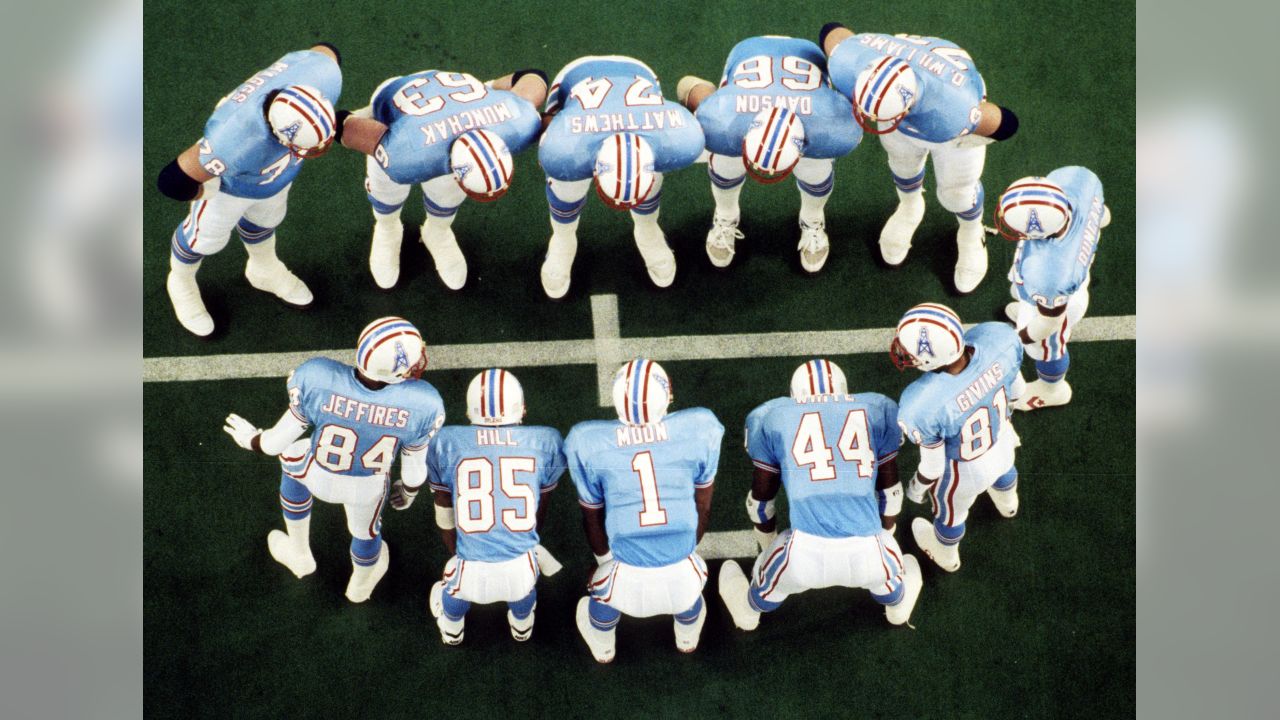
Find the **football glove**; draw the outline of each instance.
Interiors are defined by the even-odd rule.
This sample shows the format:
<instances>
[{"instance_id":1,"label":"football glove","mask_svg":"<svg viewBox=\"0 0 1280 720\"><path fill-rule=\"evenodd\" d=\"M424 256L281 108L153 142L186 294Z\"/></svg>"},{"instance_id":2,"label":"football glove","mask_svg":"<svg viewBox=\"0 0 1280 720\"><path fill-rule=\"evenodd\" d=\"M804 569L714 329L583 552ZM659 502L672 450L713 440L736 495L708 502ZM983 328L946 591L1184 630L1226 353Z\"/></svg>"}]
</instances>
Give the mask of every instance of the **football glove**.
<instances>
[{"instance_id":1,"label":"football glove","mask_svg":"<svg viewBox=\"0 0 1280 720\"><path fill-rule=\"evenodd\" d=\"M232 437L236 444L247 450L253 450L252 443L253 439L260 434L261 430L245 419L234 413L227 416L223 430Z\"/></svg>"},{"instance_id":2,"label":"football glove","mask_svg":"<svg viewBox=\"0 0 1280 720\"><path fill-rule=\"evenodd\" d=\"M540 573L545 576L552 576L559 572L563 566L545 547L540 544L535 546L534 550Z\"/></svg>"},{"instance_id":3,"label":"football glove","mask_svg":"<svg viewBox=\"0 0 1280 720\"><path fill-rule=\"evenodd\" d=\"M411 489L404 485L403 480L397 480L393 484L390 503L395 510L405 510L412 504L418 492L417 488Z\"/></svg>"}]
</instances>

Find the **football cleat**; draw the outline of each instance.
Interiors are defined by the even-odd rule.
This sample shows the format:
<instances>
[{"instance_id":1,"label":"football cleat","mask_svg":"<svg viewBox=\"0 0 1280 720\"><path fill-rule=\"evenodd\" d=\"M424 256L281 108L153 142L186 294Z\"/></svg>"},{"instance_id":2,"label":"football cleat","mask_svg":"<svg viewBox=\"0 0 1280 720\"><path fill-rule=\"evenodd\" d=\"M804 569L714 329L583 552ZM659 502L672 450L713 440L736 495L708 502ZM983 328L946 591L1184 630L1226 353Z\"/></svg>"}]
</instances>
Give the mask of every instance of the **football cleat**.
<instances>
[{"instance_id":1,"label":"football cleat","mask_svg":"<svg viewBox=\"0 0 1280 720\"><path fill-rule=\"evenodd\" d=\"M308 548L305 554L299 553L286 532L277 529L270 531L267 537L268 550L273 559L287 568L297 577L302 578L316 571L316 563L312 554Z\"/></svg>"},{"instance_id":2,"label":"football cleat","mask_svg":"<svg viewBox=\"0 0 1280 720\"><path fill-rule=\"evenodd\" d=\"M575 619L577 628L587 645L596 661L603 664L611 662L615 658L616 646L616 628L606 631L599 630L591 624L589 607L591 599L585 596L580 599L576 609Z\"/></svg>"},{"instance_id":3,"label":"football cleat","mask_svg":"<svg viewBox=\"0 0 1280 720\"><path fill-rule=\"evenodd\" d=\"M290 85L276 92L272 98L267 110L267 120L276 139L297 158L313 158L324 154L330 147L335 136L335 113L331 104L318 89L305 85Z\"/></svg>"},{"instance_id":4,"label":"football cleat","mask_svg":"<svg viewBox=\"0 0 1280 720\"><path fill-rule=\"evenodd\" d=\"M356 366L366 378L394 385L410 379L418 379L427 366L426 346L419 331L409 322L400 317L388 316L374 321L365 327L358 339L356 354Z\"/></svg>"},{"instance_id":5,"label":"football cleat","mask_svg":"<svg viewBox=\"0 0 1280 720\"><path fill-rule=\"evenodd\" d=\"M1010 241L1035 240L1055 237L1067 228L1071 219L1071 207L1065 192L1059 185L1044 177L1025 177L1011 183L998 200L996 215L996 226L1001 235Z\"/></svg>"},{"instance_id":6,"label":"football cleat","mask_svg":"<svg viewBox=\"0 0 1280 720\"><path fill-rule=\"evenodd\" d=\"M496 426L518 424L523 420L526 410L522 387L516 376L500 368L493 368L482 371L472 379L467 390L467 416L472 425Z\"/></svg>"},{"instance_id":7,"label":"football cleat","mask_svg":"<svg viewBox=\"0 0 1280 720\"><path fill-rule=\"evenodd\" d=\"M879 240L879 246L884 263L895 267L905 261L911 246L912 237L922 220L925 210L925 203L922 191L907 193L899 192L899 205L883 227Z\"/></svg>"},{"instance_id":8,"label":"football cleat","mask_svg":"<svg viewBox=\"0 0 1280 720\"><path fill-rule=\"evenodd\" d=\"M540 276L542 286L547 296L552 299L560 299L566 295L570 286L572 261L555 260L548 254L541 267Z\"/></svg>"},{"instance_id":9,"label":"football cleat","mask_svg":"<svg viewBox=\"0 0 1280 720\"><path fill-rule=\"evenodd\" d=\"M751 607L748 599L749 581L736 561L729 559L722 564L718 579L718 592L729 611L735 625L745 631L753 631L758 627L761 613Z\"/></svg>"},{"instance_id":10,"label":"football cleat","mask_svg":"<svg viewBox=\"0 0 1280 720\"><path fill-rule=\"evenodd\" d=\"M984 233L980 221L963 221L957 233L958 256L953 278L956 289L962 294L970 293L979 285L987 272L989 260Z\"/></svg>"},{"instance_id":11,"label":"football cleat","mask_svg":"<svg viewBox=\"0 0 1280 720\"><path fill-rule=\"evenodd\" d=\"M836 364L824 359L814 359L803 364L794 371L790 384L790 396L794 399L830 394L844 395L848 393L846 376Z\"/></svg>"},{"instance_id":12,"label":"football cleat","mask_svg":"<svg viewBox=\"0 0 1280 720\"><path fill-rule=\"evenodd\" d=\"M885 56L871 62L857 77L852 95L854 118L865 132L878 135L886 134L894 131L910 111L918 95L918 81L908 62L891 56ZM889 123L887 128L878 127L882 123Z\"/></svg>"},{"instance_id":13,"label":"football cleat","mask_svg":"<svg viewBox=\"0 0 1280 720\"><path fill-rule=\"evenodd\" d=\"M713 226L707 236L706 245L706 252L713 266L723 268L730 265L735 254L736 240L744 239L744 235L738 228L739 219L726 220L717 213L713 218Z\"/></svg>"},{"instance_id":14,"label":"football cleat","mask_svg":"<svg viewBox=\"0 0 1280 720\"><path fill-rule=\"evenodd\" d=\"M514 640L518 642L526 642L531 638L533 630L535 617L535 611L531 610L527 617L523 619L519 619L515 617L514 613L508 610L507 617L511 633Z\"/></svg>"},{"instance_id":15,"label":"football cleat","mask_svg":"<svg viewBox=\"0 0 1280 720\"><path fill-rule=\"evenodd\" d=\"M394 220L375 221L369 260L371 273L378 287L384 289L390 289L397 283L400 270L400 252L403 233L403 225L398 218Z\"/></svg>"},{"instance_id":16,"label":"football cleat","mask_svg":"<svg viewBox=\"0 0 1280 720\"><path fill-rule=\"evenodd\" d=\"M675 643L678 650L683 653L692 653L697 649L701 632L705 623L707 611L705 602L704 602L694 622L687 625L673 619Z\"/></svg>"},{"instance_id":17,"label":"football cleat","mask_svg":"<svg viewBox=\"0 0 1280 720\"><path fill-rule=\"evenodd\" d=\"M778 182L789 176L803 155L805 139L805 129L799 117L792 111L783 107L776 106L761 111L754 116L742 143L742 156L748 175L759 183L770 184Z\"/></svg>"},{"instance_id":18,"label":"football cleat","mask_svg":"<svg viewBox=\"0 0 1280 720\"><path fill-rule=\"evenodd\" d=\"M912 554L903 554L903 595L899 602L893 605L885 606L885 614L888 621L894 625L902 625L908 621L921 592L923 583L922 574L918 561Z\"/></svg>"},{"instance_id":19,"label":"football cleat","mask_svg":"<svg viewBox=\"0 0 1280 720\"><path fill-rule=\"evenodd\" d=\"M308 307L314 300L313 295L303 281L290 271L278 257L276 253L276 237L273 233L265 239L252 245L245 245L249 255L245 268L245 277L254 288L274 295L288 304L298 307Z\"/></svg>"},{"instance_id":20,"label":"football cleat","mask_svg":"<svg viewBox=\"0 0 1280 720\"><path fill-rule=\"evenodd\" d=\"M654 168L654 154L649 142L636 133L624 132L612 135L604 140L597 155L593 172L597 194L606 205L616 210L630 210L647 200L657 183L658 178Z\"/></svg>"},{"instance_id":21,"label":"football cleat","mask_svg":"<svg viewBox=\"0 0 1280 720\"><path fill-rule=\"evenodd\" d=\"M182 326L190 332L201 337L209 336L214 331L214 322L203 302L195 276L195 270L185 268L171 269L166 281L166 288L177 319ZM177 264L176 260L170 264ZM197 263L194 267L199 268Z\"/></svg>"},{"instance_id":22,"label":"football cleat","mask_svg":"<svg viewBox=\"0 0 1280 720\"><path fill-rule=\"evenodd\" d=\"M821 221L809 225L802 218L799 222L801 237L798 247L801 266L806 272L815 273L821 270L828 258L830 249L828 237L825 231L825 223Z\"/></svg>"},{"instance_id":23,"label":"football cleat","mask_svg":"<svg viewBox=\"0 0 1280 720\"><path fill-rule=\"evenodd\" d=\"M1072 389L1065 379L1054 383L1049 383L1039 379L1027 384L1026 389L1014 403L1015 410L1030 411L1048 407L1062 406L1068 404L1072 397Z\"/></svg>"},{"instance_id":24,"label":"football cleat","mask_svg":"<svg viewBox=\"0 0 1280 720\"><path fill-rule=\"evenodd\" d=\"M450 150L451 171L458 184L468 197L481 202L488 202L496 200L506 193L510 186L513 173L513 159L508 147L498 134L481 128L462 133L452 144Z\"/></svg>"},{"instance_id":25,"label":"football cleat","mask_svg":"<svg viewBox=\"0 0 1280 720\"><path fill-rule=\"evenodd\" d=\"M378 558L372 566L362 566L353 564L352 574L345 592L347 599L354 603L361 603L368 600L377 584L386 573L389 566L389 545L383 540L380 547Z\"/></svg>"},{"instance_id":26,"label":"football cleat","mask_svg":"<svg viewBox=\"0 0 1280 720\"><path fill-rule=\"evenodd\" d=\"M1016 326L1020 311L1021 305L1020 301L1015 300L1007 304L1004 309L1005 316Z\"/></svg>"},{"instance_id":27,"label":"football cleat","mask_svg":"<svg viewBox=\"0 0 1280 720\"><path fill-rule=\"evenodd\" d=\"M948 307L933 303L923 303L913 307L905 313L898 323L895 337L891 344L890 353L893 363L901 370L910 367L927 372L947 366L959 359L964 348L963 327L957 315Z\"/></svg>"},{"instance_id":28,"label":"football cleat","mask_svg":"<svg viewBox=\"0 0 1280 720\"><path fill-rule=\"evenodd\" d=\"M918 517L912 521L912 533L918 547L942 569L948 572L954 572L958 570L961 564L958 545L945 545L938 539L932 522L926 518Z\"/></svg>"},{"instance_id":29,"label":"football cleat","mask_svg":"<svg viewBox=\"0 0 1280 720\"><path fill-rule=\"evenodd\" d=\"M986 492L992 501L998 512L1005 518L1011 518L1016 516L1019 508L1019 498L1015 487L1005 490L999 490L994 487L987 488Z\"/></svg>"},{"instance_id":30,"label":"football cleat","mask_svg":"<svg viewBox=\"0 0 1280 720\"><path fill-rule=\"evenodd\" d=\"M437 625L441 635L441 639L444 644L455 646L460 644L464 638L465 618L455 621L448 618L444 613L442 598L444 585L443 581L437 581L432 587L429 594L429 611L437 621ZM529 619L532 620L532 613Z\"/></svg>"},{"instance_id":31,"label":"football cleat","mask_svg":"<svg viewBox=\"0 0 1280 720\"><path fill-rule=\"evenodd\" d=\"M667 412L672 396L672 387L666 372L658 363L638 357L622 365L614 376L612 391L613 403L620 421L628 425L639 426L659 423Z\"/></svg>"},{"instance_id":32,"label":"football cleat","mask_svg":"<svg viewBox=\"0 0 1280 720\"><path fill-rule=\"evenodd\" d=\"M465 285L467 277L467 263L451 228L441 231L429 232L429 220L420 227L422 240L433 260L436 271L444 284L451 290L459 290Z\"/></svg>"}]
</instances>

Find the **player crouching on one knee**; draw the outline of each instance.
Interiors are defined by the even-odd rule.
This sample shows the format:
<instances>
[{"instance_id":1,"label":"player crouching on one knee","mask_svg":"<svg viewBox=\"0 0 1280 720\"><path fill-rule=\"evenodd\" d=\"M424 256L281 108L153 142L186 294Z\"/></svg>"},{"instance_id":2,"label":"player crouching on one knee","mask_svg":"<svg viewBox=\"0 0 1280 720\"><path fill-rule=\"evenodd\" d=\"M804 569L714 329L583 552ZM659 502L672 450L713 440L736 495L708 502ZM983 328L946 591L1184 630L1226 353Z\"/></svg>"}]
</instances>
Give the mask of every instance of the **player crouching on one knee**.
<instances>
[{"instance_id":1,"label":"player crouching on one knee","mask_svg":"<svg viewBox=\"0 0 1280 720\"><path fill-rule=\"evenodd\" d=\"M924 584L917 559L902 552L893 534L903 495L895 461L903 438L897 423L897 406L891 399L875 393L849 394L844 373L832 362L818 358L801 365L791 377L790 396L773 399L753 410L746 423L747 450L755 467L753 482L745 503L761 550L748 581L736 561L726 560L719 575L719 592L738 628L754 631L762 613L776 610L788 596L811 589L837 586L867 589L883 607L888 621L898 626L908 621ZM774 500L781 486L786 488L791 528L778 535Z\"/></svg>"},{"instance_id":2,"label":"player crouching on one knee","mask_svg":"<svg viewBox=\"0 0 1280 720\"><path fill-rule=\"evenodd\" d=\"M445 426L431 444L428 460L437 522L447 549L454 555L445 566L443 578L430 589L429 606L445 644L456 645L463 641L465 616L472 603L506 602L510 632L516 641L528 641L533 630L538 570L550 575L560 568L538 542L549 494L555 488L565 468L561 434L553 428L521 425L526 411L522 387L514 375L497 367L480 372L470 383L467 394L467 411L471 426Z\"/></svg>"},{"instance_id":3,"label":"player crouching on one knee","mask_svg":"<svg viewBox=\"0 0 1280 720\"><path fill-rule=\"evenodd\" d=\"M997 212L997 226L1003 236L1018 243L1009 276L1013 301L1006 306L1006 315L1016 326L1027 356L1034 359L1038 379L1028 384L1025 394L1014 404L1016 409L1025 411L1068 404L1073 393L1065 378L1070 362L1067 346L1073 328L1083 319L1089 302L1090 271L1103 229L1110 223L1110 212L1104 201L1102 185L1096 175L1084 167L1063 167L1044 177L1026 177L1013 182L1000 197Z\"/></svg>"},{"instance_id":4,"label":"player crouching on one knee","mask_svg":"<svg viewBox=\"0 0 1280 720\"><path fill-rule=\"evenodd\" d=\"M694 112L703 129L709 154L708 171L716 207L705 249L714 267L728 267L736 253L735 241L744 237L739 229L739 198L747 175L764 185L780 182L793 173L800 193L800 260L803 270L813 273L823 268L830 251L823 210L834 188L834 160L854 150L862 139L862 132L854 120L850 100L830 87L825 56L813 41L767 35L744 40L733 47L718 86L692 75L682 78L676 90L679 101Z\"/></svg>"},{"instance_id":5,"label":"player crouching on one knee","mask_svg":"<svg viewBox=\"0 0 1280 720\"><path fill-rule=\"evenodd\" d=\"M923 303L908 310L899 321L890 349L891 360L901 370L910 366L924 373L904 390L899 403L898 423L904 434L920 447L920 463L907 491L907 498L921 504L927 492L933 503L933 521L915 517L911 528L918 547L944 570L952 573L960 568L959 545L965 534L968 512L979 495L986 493L1002 516L1013 517L1019 508L1015 448L1021 443L1011 423L1012 405L1026 388L1019 374L1024 349L1015 332L1006 323L994 322L980 323L965 333L958 315L941 304Z\"/></svg>"},{"instance_id":6,"label":"player crouching on one knee","mask_svg":"<svg viewBox=\"0 0 1280 720\"><path fill-rule=\"evenodd\" d=\"M674 614L675 645L682 653L696 650L707 612L701 594L707 578L707 566L694 550L706 529L724 426L706 408L691 408L667 414L672 385L662 367L647 359L635 359L623 365L614 376L613 399L618 421L585 421L574 426L565 441L568 466L580 499L587 541L598 563L588 585L588 594L577 603L576 625L597 662L609 663L615 656L616 628L622 614L637 617Z\"/></svg>"},{"instance_id":7,"label":"player crouching on one knee","mask_svg":"<svg viewBox=\"0 0 1280 720\"><path fill-rule=\"evenodd\" d=\"M1018 129L1018 118L1009 110L987 100L985 83L969 54L951 42L940 38L853 32L839 23L830 23L822 28L819 41L829 58L829 70L833 85L852 100L855 117L864 130L880 136L900 202L883 228L879 242L884 263L894 267L904 262L924 213L923 185L926 161L932 156L939 203L958 218L957 255L953 281L958 293L972 292L986 275L989 261L982 222L984 195L981 179L987 144L1012 138Z\"/></svg>"},{"instance_id":8,"label":"player crouching on one knee","mask_svg":"<svg viewBox=\"0 0 1280 720\"><path fill-rule=\"evenodd\" d=\"M440 393L420 376L427 364L426 346L418 329L401 317L383 317L369 324L358 338L355 367L325 358L310 359L289 375L289 407L274 427L263 431L235 413L228 416L224 429L241 447L281 458L279 499L287 531L271 530L267 539L271 556L300 579L317 569L309 544L310 515L314 500L343 505L351 537L352 572L345 595L353 603L365 602L389 567L389 547L381 537L381 513L390 489L392 507L405 509L427 477L427 445L446 419ZM401 462L401 478L390 488L390 470L398 452ZM315 428L310 438L298 439L310 428Z\"/></svg>"},{"instance_id":9,"label":"player crouching on one knee","mask_svg":"<svg viewBox=\"0 0 1280 720\"><path fill-rule=\"evenodd\" d=\"M421 239L433 260L438 275L447 287L456 291L465 285L468 265L451 228L458 209L467 197L480 202L496 201L508 191L513 177L513 156L533 144L542 128L537 108L546 97L546 76L542 70L524 69L484 84L469 74L429 70L386 80L375 90L369 106L355 112L356 117L347 122L341 144L367 155L365 185L375 221L370 253L370 270L378 287L388 290L398 282L403 228L400 213L414 183L421 186L426 217L421 229Z\"/></svg>"},{"instance_id":10,"label":"player crouching on one knee","mask_svg":"<svg viewBox=\"0 0 1280 720\"><path fill-rule=\"evenodd\" d=\"M249 255L244 274L252 287L273 294L291 306L306 307L314 300L309 288L277 258L275 229L285 218L288 192L303 163L325 154L341 128L333 108L342 88L339 56L334 46L323 43L306 50L289 53L221 99L204 128L204 136L163 169L156 182L163 195L191 204L188 214L171 238L170 269L165 285L179 323L196 336L209 336L215 324L206 308L195 278L204 258L223 249L236 229Z\"/></svg>"}]
</instances>

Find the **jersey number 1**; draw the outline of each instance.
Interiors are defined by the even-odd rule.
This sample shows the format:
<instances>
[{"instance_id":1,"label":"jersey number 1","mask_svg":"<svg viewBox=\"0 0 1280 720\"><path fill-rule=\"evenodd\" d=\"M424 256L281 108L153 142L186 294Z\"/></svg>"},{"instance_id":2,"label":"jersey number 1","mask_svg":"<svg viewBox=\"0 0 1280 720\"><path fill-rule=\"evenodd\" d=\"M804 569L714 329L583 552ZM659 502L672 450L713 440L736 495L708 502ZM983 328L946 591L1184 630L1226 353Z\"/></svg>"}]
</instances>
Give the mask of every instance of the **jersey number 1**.
<instances>
[{"instance_id":1,"label":"jersey number 1","mask_svg":"<svg viewBox=\"0 0 1280 720\"><path fill-rule=\"evenodd\" d=\"M633 470L639 478L642 500L642 509L639 513L639 526L645 527L667 524L667 512L661 507L654 465L651 452L647 451L636 454L633 458L631 465Z\"/></svg>"}]
</instances>

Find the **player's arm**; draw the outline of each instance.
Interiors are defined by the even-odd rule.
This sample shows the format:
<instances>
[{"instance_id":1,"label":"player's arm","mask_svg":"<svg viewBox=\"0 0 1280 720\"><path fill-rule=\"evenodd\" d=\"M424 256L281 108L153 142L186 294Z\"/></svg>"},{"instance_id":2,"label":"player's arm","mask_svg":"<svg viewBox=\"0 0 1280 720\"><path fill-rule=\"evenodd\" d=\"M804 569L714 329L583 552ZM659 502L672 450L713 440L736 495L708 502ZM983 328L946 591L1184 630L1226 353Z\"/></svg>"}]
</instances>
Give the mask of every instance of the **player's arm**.
<instances>
[{"instance_id":1,"label":"player's arm","mask_svg":"<svg viewBox=\"0 0 1280 720\"><path fill-rule=\"evenodd\" d=\"M698 518L696 535L696 539L699 543L704 535L708 525L714 490L714 482L701 487L695 487L695 493L694 497Z\"/></svg>"},{"instance_id":2,"label":"player's arm","mask_svg":"<svg viewBox=\"0 0 1280 720\"><path fill-rule=\"evenodd\" d=\"M339 128L336 137L339 143L348 148L369 156L374 156L377 148L388 128L384 123L370 118L360 117L346 110L342 110L337 112Z\"/></svg>"},{"instance_id":3,"label":"player's arm","mask_svg":"<svg viewBox=\"0 0 1280 720\"><path fill-rule=\"evenodd\" d=\"M415 449L404 449L400 454L401 476L393 485L390 503L395 510L405 510L412 504L422 486L426 483L428 475L427 464L427 447Z\"/></svg>"},{"instance_id":4,"label":"player's arm","mask_svg":"<svg viewBox=\"0 0 1280 720\"><path fill-rule=\"evenodd\" d=\"M536 107L540 107L545 102L549 85L546 74L543 70L536 68L525 68L493 80L487 83L492 89L510 91L531 103Z\"/></svg>"},{"instance_id":5,"label":"player's arm","mask_svg":"<svg viewBox=\"0 0 1280 720\"><path fill-rule=\"evenodd\" d=\"M924 502L925 495L941 477L946 464L945 445L943 441L934 446L920 445L920 462L907 492L908 499L917 504Z\"/></svg>"},{"instance_id":6,"label":"player's arm","mask_svg":"<svg viewBox=\"0 0 1280 720\"><path fill-rule=\"evenodd\" d=\"M878 499L880 502L883 528L892 532L895 526L897 517L901 510L903 493L895 456L887 461L880 463L877 469L877 482L876 487Z\"/></svg>"},{"instance_id":7,"label":"player's arm","mask_svg":"<svg viewBox=\"0 0 1280 720\"><path fill-rule=\"evenodd\" d=\"M302 420L291 410L287 410L273 427L264 431L259 429L247 420L234 413L230 414L225 420L224 429L240 447L271 456L277 456L306 431L308 424Z\"/></svg>"},{"instance_id":8,"label":"player's arm","mask_svg":"<svg viewBox=\"0 0 1280 720\"><path fill-rule=\"evenodd\" d=\"M322 42L308 48L312 51L318 52L332 58L341 68L341 57L340 53L334 44L327 42Z\"/></svg>"},{"instance_id":9,"label":"player's arm","mask_svg":"<svg viewBox=\"0 0 1280 720\"><path fill-rule=\"evenodd\" d=\"M436 523L440 531L442 540L450 555L456 554L456 526L452 495L449 491L434 489L434 500Z\"/></svg>"},{"instance_id":10,"label":"player's arm","mask_svg":"<svg viewBox=\"0 0 1280 720\"><path fill-rule=\"evenodd\" d=\"M595 556L598 564L603 564L612 558L608 542L608 538L605 526L605 510L601 508L592 508L581 505L584 532L590 549Z\"/></svg>"},{"instance_id":11,"label":"player's arm","mask_svg":"<svg viewBox=\"0 0 1280 720\"><path fill-rule=\"evenodd\" d=\"M762 550L770 546L777 534L777 526L775 500L781 486L780 473L757 466L754 468L752 486L746 499L746 510L754 526L753 530L758 546Z\"/></svg>"},{"instance_id":12,"label":"player's arm","mask_svg":"<svg viewBox=\"0 0 1280 720\"><path fill-rule=\"evenodd\" d=\"M195 143L162 169L157 178L157 188L167 197L183 202L199 199L203 194L203 184L216 177L202 166L199 159L200 152L199 143Z\"/></svg>"},{"instance_id":13,"label":"player's arm","mask_svg":"<svg viewBox=\"0 0 1280 720\"><path fill-rule=\"evenodd\" d=\"M996 141L1008 140L1016 134L1019 126L1018 117L1009 109L1000 106L984 99L979 106L981 117L975 129L972 134Z\"/></svg>"},{"instance_id":14,"label":"player's arm","mask_svg":"<svg viewBox=\"0 0 1280 720\"><path fill-rule=\"evenodd\" d=\"M707 80L691 76L686 76L680 80L677 86L677 100L689 110L695 112L703 101L717 90L716 85Z\"/></svg>"},{"instance_id":15,"label":"player's arm","mask_svg":"<svg viewBox=\"0 0 1280 720\"><path fill-rule=\"evenodd\" d=\"M819 35L819 45L825 54L829 57L837 46L845 40L853 36L854 32L850 29L842 24L837 22L830 22L823 26Z\"/></svg>"},{"instance_id":16,"label":"player's arm","mask_svg":"<svg viewBox=\"0 0 1280 720\"><path fill-rule=\"evenodd\" d=\"M1036 303L1037 313L1025 327L1019 330L1020 340L1025 344L1033 344L1045 339L1061 328L1061 318L1068 308L1065 303L1053 308L1047 308Z\"/></svg>"}]
</instances>

